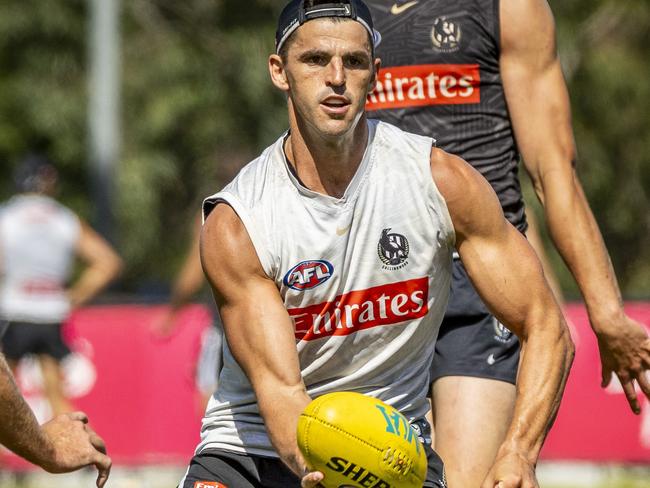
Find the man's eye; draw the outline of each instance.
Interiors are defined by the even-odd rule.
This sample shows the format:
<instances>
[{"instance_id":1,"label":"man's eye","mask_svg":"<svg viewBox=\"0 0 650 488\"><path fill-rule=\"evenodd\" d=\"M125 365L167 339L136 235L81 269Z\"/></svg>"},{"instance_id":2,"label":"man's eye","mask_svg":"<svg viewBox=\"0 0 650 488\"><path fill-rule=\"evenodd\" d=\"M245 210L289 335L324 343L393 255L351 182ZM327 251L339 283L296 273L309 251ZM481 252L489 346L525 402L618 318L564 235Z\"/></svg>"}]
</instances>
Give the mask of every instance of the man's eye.
<instances>
[{"instance_id":1,"label":"man's eye","mask_svg":"<svg viewBox=\"0 0 650 488\"><path fill-rule=\"evenodd\" d=\"M351 57L347 59L347 63L346 63L349 67L354 68L362 67L365 65L365 61L361 58L355 57Z\"/></svg>"},{"instance_id":2,"label":"man's eye","mask_svg":"<svg viewBox=\"0 0 650 488\"><path fill-rule=\"evenodd\" d=\"M309 64L322 65L326 64L326 60L324 56L318 55L309 56L307 60Z\"/></svg>"}]
</instances>

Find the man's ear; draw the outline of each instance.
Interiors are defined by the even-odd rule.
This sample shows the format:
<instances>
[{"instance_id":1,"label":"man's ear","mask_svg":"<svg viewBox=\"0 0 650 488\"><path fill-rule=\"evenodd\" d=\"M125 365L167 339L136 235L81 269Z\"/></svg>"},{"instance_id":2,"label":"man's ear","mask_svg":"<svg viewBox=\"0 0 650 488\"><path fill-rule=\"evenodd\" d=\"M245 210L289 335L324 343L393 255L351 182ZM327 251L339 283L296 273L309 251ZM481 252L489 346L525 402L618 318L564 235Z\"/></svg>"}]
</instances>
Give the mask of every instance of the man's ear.
<instances>
[{"instance_id":1,"label":"man's ear","mask_svg":"<svg viewBox=\"0 0 650 488\"><path fill-rule=\"evenodd\" d=\"M282 59L279 55L275 54L271 54L268 60L268 64L270 76L273 84L279 89L286 92L289 90L289 85L286 71L284 63Z\"/></svg>"},{"instance_id":2,"label":"man's ear","mask_svg":"<svg viewBox=\"0 0 650 488\"><path fill-rule=\"evenodd\" d=\"M381 62L380 58L376 58L373 63L374 69L373 74L371 78L369 83L368 92L369 94L373 92L376 86L378 77L378 73L381 66Z\"/></svg>"}]
</instances>

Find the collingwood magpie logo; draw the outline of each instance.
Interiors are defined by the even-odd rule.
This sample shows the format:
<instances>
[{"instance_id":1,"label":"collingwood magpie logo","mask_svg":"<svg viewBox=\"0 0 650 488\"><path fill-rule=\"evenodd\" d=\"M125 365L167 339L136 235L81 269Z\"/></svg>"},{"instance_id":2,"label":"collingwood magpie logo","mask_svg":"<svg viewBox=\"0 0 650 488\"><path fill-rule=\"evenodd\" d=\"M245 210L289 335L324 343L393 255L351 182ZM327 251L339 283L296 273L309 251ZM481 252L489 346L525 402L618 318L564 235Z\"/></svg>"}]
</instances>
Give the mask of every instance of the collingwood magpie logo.
<instances>
[{"instance_id":1,"label":"collingwood magpie logo","mask_svg":"<svg viewBox=\"0 0 650 488\"><path fill-rule=\"evenodd\" d=\"M389 233L392 228L387 228L382 231L377 248L379 257L384 266L383 269L400 269L408 264L407 260L409 253L409 244L407 238L403 235L395 233Z\"/></svg>"},{"instance_id":2,"label":"collingwood magpie logo","mask_svg":"<svg viewBox=\"0 0 650 488\"><path fill-rule=\"evenodd\" d=\"M447 19L445 16L436 18L431 33L431 39L435 49L441 52L453 52L459 50L462 34L461 29L459 24Z\"/></svg>"},{"instance_id":3,"label":"collingwood magpie logo","mask_svg":"<svg viewBox=\"0 0 650 488\"><path fill-rule=\"evenodd\" d=\"M493 318L493 323L495 334L493 338L499 342L506 343L510 340L513 334L509 329L502 324L495 318Z\"/></svg>"}]
</instances>

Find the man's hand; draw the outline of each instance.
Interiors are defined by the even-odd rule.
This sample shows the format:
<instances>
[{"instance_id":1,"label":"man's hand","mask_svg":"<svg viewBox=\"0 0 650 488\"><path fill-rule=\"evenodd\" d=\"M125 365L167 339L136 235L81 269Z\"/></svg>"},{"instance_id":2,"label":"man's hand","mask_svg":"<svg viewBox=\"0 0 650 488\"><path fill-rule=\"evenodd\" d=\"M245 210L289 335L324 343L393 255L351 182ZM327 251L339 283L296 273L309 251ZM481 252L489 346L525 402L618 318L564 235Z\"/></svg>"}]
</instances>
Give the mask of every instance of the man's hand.
<instances>
[{"instance_id":1,"label":"man's hand","mask_svg":"<svg viewBox=\"0 0 650 488\"><path fill-rule=\"evenodd\" d=\"M618 376L631 409L637 415L641 411L633 382L637 382L645 396L650 400L650 340L644 326L624 315L615 327L610 326L605 328L597 326L600 324L592 323L594 330L603 332L597 332L597 336L602 368L602 388L609 386L613 372Z\"/></svg>"},{"instance_id":2,"label":"man's hand","mask_svg":"<svg viewBox=\"0 0 650 488\"><path fill-rule=\"evenodd\" d=\"M319 482L323 480L324 476L321 472L310 472L303 477L301 481L301 488L315 488L319 486Z\"/></svg>"},{"instance_id":3,"label":"man's hand","mask_svg":"<svg viewBox=\"0 0 650 488\"><path fill-rule=\"evenodd\" d=\"M111 465L111 460L106 454L106 448L104 442L89 426L87 416L81 412L74 412L57 416L42 426L43 435L50 446L51 459L40 460L39 465L48 472L55 473L67 473L89 465L95 465L98 471L97 486L103 487L109 476Z\"/></svg>"},{"instance_id":4,"label":"man's hand","mask_svg":"<svg viewBox=\"0 0 650 488\"><path fill-rule=\"evenodd\" d=\"M496 460L486 478L480 488L539 488L535 473L535 465L527 460L521 453L511 451L509 452L499 453Z\"/></svg>"}]
</instances>

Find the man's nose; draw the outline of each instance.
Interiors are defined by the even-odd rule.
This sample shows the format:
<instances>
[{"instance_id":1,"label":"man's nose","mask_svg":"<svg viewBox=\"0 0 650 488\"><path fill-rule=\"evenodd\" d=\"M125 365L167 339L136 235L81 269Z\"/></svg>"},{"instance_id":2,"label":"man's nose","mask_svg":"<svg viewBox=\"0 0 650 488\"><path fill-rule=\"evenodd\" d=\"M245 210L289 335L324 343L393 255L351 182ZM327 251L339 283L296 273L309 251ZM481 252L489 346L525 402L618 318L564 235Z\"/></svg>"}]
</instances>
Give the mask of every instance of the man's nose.
<instances>
[{"instance_id":1,"label":"man's nose","mask_svg":"<svg viewBox=\"0 0 650 488\"><path fill-rule=\"evenodd\" d=\"M344 67L343 62L340 58L332 58L331 62L329 63L327 75L327 84L331 86L341 86L345 84L345 71Z\"/></svg>"}]
</instances>

